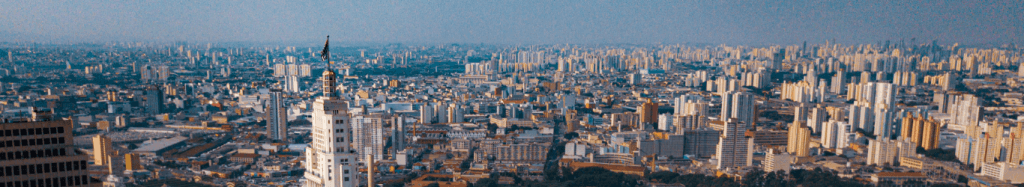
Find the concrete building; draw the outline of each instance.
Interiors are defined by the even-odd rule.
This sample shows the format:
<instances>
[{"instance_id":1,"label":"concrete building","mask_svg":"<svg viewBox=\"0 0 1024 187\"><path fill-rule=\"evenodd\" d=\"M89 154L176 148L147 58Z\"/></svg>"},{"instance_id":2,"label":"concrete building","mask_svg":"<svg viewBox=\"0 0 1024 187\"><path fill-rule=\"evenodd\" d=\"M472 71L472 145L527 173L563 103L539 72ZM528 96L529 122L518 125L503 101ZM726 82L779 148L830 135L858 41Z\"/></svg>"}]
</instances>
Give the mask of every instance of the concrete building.
<instances>
[{"instance_id":1,"label":"concrete building","mask_svg":"<svg viewBox=\"0 0 1024 187\"><path fill-rule=\"evenodd\" d=\"M110 162L109 156L113 155L112 151L113 151L111 139L103 134L94 136L92 139L93 144L93 159L95 165L106 165L111 164Z\"/></svg>"},{"instance_id":2,"label":"concrete building","mask_svg":"<svg viewBox=\"0 0 1024 187\"><path fill-rule=\"evenodd\" d=\"M792 156L788 153L773 149L769 149L765 154L765 158L762 166L765 172L784 171L787 173L791 170L791 166Z\"/></svg>"},{"instance_id":3,"label":"concrete building","mask_svg":"<svg viewBox=\"0 0 1024 187\"><path fill-rule=\"evenodd\" d=\"M990 177L994 178L1014 184L1019 184L1024 183L1024 166L1019 165L1005 162L1000 162L996 163L984 163L981 170L981 175Z\"/></svg>"},{"instance_id":4,"label":"concrete building","mask_svg":"<svg viewBox=\"0 0 1024 187\"><path fill-rule=\"evenodd\" d=\"M810 147L810 129L801 121L794 121L789 128L788 135L787 152L794 156L799 157L803 157L810 156L809 145Z\"/></svg>"},{"instance_id":5,"label":"concrete building","mask_svg":"<svg viewBox=\"0 0 1024 187\"><path fill-rule=\"evenodd\" d=\"M888 139L881 139L879 140L869 140L867 155L867 159L866 164L870 165L873 164L881 166L882 165L892 165L895 161L897 157L898 151L896 142Z\"/></svg>"},{"instance_id":6,"label":"concrete building","mask_svg":"<svg viewBox=\"0 0 1024 187\"><path fill-rule=\"evenodd\" d=\"M851 134L850 127L846 122L832 120L825 123L823 130L821 133L821 140L822 147L827 148L843 148L847 146Z\"/></svg>"},{"instance_id":7,"label":"concrete building","mask_svg":"<svg viewBox=\"0 0 1024 187\"><path fill-rule=\"evenodd\" d=\"M908 140L916 143L926 150L934 149L938 148L939 139L938 141L940 127L941 129L940 123L932 119L926 119L918 117L914 117L909 115L902 118L900 137L903 137Z\"/></svg>"},{"instance_id":8,"label":"concrete building","mask_svg":"<svg viewBox=\"0 0 1024 187\"><path fill-rule=\"evenodd\" d=\"M731 91L723 93L722 98L722 106L720 119L736 118L737 122L746 123L744 126L748 128L752 128L756 121L757 116L756 111L756 100L754 95L746 92L735 92Z\"/></svg>"},{"instance_id":9,"label":"concrete building","mask_svg":"<svg viewBox=\"0 0 1024 187\"><path fill-rule=\"evenodd\" d=\"M16 144L10 144L1 149L9 155L21 155L0 160L0 168L4 168L4 174L0 176L0 184L11 186L92 186L88 171L87 172L89 155L79 154L74 147L72 130L73 126L71 122L62 120L55 121L47 117L39 117L22 121L5 119L4 123L0 122L0 129L4 136L0 136L0 141L11 142L20 142ZM29 141L42 144L20 144ZM33 111L33 113L48 113L50 112ZM38 172L35 168L44 168Z\"/></svg>"},{"instance_id":10,"label":"concrete building","mask_svg":"<svg viewBox=\"0 0 1024 187\"><path fill-rule=\"evenodd\" d=\"M720 135L721 135L721 131L711 129L706 127L692 130L687 130L682 133L684 140L684 145L682 146L683 154L696 156L702 158L710 158L716 153Z\"/></svg>"},{"instance_id":11,"label":"concrete building","mask_svg":"<svg viewBox=\"0 0 1024 187\"><path fill-rule=\"evenodd\" d=\"M724 130L720 138L716 153L718 160L717 158L716 168L720 169L751 166L752 162L753 144L753 139L745 136L746 129L748 129L747 124L735 118L729 118L725 125Z\"/></svg>"},{"instance_id":12,"label":"concrete building","mask_svg":"<svg viewBox=\"0 0 1024 187\"><path fill-rule=\"evenodd\" d=\"M658 103L653 102L649 97L646 102L637 107L637 113L639 116L639 121L641 125L652 125L657 124L658 116Z\"/></svg>"},{"instance_id":13,"label":"concrete building","mask_svg":"<svg viewBox=\"0 0 1024 187\"><path fill-rule=\"evenodd\" d=\"M283 92L279 89L271 89L269 93L270 96L266 104L266 123L267 137L273 140L277 140L279 141L287 139L287 112L282 99Z\"/></svg>"},{"instance_id":14,"label":"concrete building","mask_svg":"<svg viewBox=\"0 0 1024 187\"><path fill-rule=\"evenodd\" d=\"M139 155L139 154L134 153L130 153L124 155L125 170L131 171L135 171L144 170L144 169L141 165L141 161Z\"/></svg>"},{"instance_id":15,"label":"concrete building","mask_svg":"<svg viewBox=\"0 0 1024 187\"><path fill-rule=\"evenodd\" d=\"M371 114L365 115L362 114L358 115L351 116L351 145L359 155L373 154L375 158L383 158L384 148L386 142L384 142L384 120L382 114Z\"/></svg>"},{"instance_id":16,"label":"concrete building","mask_svg":"<svg viewBox=\"0 0 1024 187\"><path fill-rule=\"evenodd\" d=\"M358 156L355 151L349 144L352 139L350 123L351 123L346 101L335 96L336 76L332 69L323 72L323 95L313 103L312 116L312 128L311 135L313 140L305 150L304 173L305 182L302 186L311 187L353 187L359 184L356 167Z\"/></svg>"}]
</instances>

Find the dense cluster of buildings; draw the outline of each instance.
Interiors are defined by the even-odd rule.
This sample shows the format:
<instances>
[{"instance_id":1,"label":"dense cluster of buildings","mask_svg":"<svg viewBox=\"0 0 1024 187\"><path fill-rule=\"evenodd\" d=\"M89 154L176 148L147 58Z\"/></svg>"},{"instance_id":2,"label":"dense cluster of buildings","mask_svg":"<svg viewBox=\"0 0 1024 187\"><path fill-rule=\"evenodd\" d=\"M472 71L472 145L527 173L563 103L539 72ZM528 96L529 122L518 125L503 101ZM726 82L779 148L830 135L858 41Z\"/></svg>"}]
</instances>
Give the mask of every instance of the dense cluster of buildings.
<instances>
[{"instance_id":1,"label":"dense cluster of buildings","mask_svg":"<svg viewBox=\"0 0 1024 187\"><path fill-rule=\"evenodd\" d=\"M532 181L590 166L635 175L663 171L739 178L756 169L769 172L819 168L836 172L840 177L875 182L964 183L989 186L1024 183L1024 91L1024 52L1015 46L976 48L952 45L898 43L847 45L828 43L787 46L725 46L643 45L590 47L573 45L516 46L454 45L418 46L393 45L345 47L323 61L318 47L232 46L181 44L109 43L91 47L2 44L0 50L7 54L0 69L0 186L117 186L174 181L186 184L226 185L347 186L404 182L416 187L438 182L446 186L465 186L500 173Z\"/></svg>"}]
</instances>

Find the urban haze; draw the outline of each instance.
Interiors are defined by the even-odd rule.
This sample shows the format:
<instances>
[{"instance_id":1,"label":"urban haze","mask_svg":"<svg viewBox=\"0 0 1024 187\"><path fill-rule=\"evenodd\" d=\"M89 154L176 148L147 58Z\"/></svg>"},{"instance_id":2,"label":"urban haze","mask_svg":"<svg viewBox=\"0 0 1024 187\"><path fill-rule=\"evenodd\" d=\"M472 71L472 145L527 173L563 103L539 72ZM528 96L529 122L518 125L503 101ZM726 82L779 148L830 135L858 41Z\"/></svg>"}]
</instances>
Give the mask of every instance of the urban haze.
<instances>
[{"instance_id":1,"label":"urban haze","mask_svg":"<svg viewBox=\"0 0 1024 187\"><path fill-rule=\"evenodd\" d=\"M983 1L574 1L98 1L0 1L0 187L73 186L120 187L149 186L458 187L567 186L1024 186L1024 46L1024 2L1009 0Z\"/></svg>"}]
</instances>

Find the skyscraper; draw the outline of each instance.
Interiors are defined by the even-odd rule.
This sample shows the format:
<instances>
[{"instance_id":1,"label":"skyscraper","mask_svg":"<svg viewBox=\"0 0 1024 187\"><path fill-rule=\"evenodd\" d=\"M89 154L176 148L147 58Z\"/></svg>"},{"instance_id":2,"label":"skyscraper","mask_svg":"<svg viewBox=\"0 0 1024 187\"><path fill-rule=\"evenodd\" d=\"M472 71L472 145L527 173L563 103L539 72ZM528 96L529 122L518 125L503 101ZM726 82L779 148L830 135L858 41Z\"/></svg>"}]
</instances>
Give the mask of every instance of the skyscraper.
<instances>
[{"instance_id":1,"label":"skyscraper","mask_svg":"<svg viewBox=\"0 0 1024 187\"><path fill-rule=\"evenodd\" d=\"M721 136L720 136L716 154L718 158L717 163L717 169L722 169L729 168L750 166L752 162L753 144L753 139L745 137L745 133L748 128L746 123L741 122L735 118L729 118L726 122Z\"/></svg>"},{"instance_id":2,"label":"skyscraper","mask_svg":"<svg viewBox=\"0 0 1024 187\"><path fill-rule=\"evenodd\" d=\"M756 100L754 95L746 92L739 92L729 91L722 94L722 106L720 119L725 120L732 118L736 118L738 123L747 123L743 126L751 129L753 127L757 117L756 112Z\"/></svg>"},{"instance_id":3,"label":"skyscraper","mask_svg":"<svg viewBox=\"0 0 1024 187\"><path fill-rule=\"evenodd\" d=\"M146 96L146 112L150 114L157 114L162 113L165 108L164 103L164 95L163 91L159 89L159 86L150 86L145 90Z\"/></svg>"},{"instance_id":4,"label":"skyscraper","mask_svg":"<svg viewBox=\"0 0 1024 187\"><path fill-rule=\"evenodd\" d=\"M353 187L358 184L355 165L358 161L356 151L349 146L351 139L351 130L347 102L335 96L334 91L336 83L336 76L333 70L327 69L323 74L323 95L313 103L312 121L312 141L305 151L305 176L306 181L303 186L312 187Z\"/></svg>"},{"instance_id":5,"label":"skyscraper","mask_svg":"<svg viewBox=\"0 0 1024 187\"><path fill-rule=\"evenodd\" d=\"M391 152L392 156L396 156L397 152L404 150L406 146L405 134L405 116L403 115L392 116L391 121L392 131L392 136L390 140L392 141Z\"/></svg>"},{"instance_id":6,"label":"skyscraper","mask_svg":"<svg viewBox=\"0 0 1024 187\"><path fill-rule=\"evenodd\" d=\"M267 100L266 107L266 128L268 137L274 140L287 140L287 111L283 105L282 94L282 90L278 89L271 89L269 93L271 97Z\"/></svg>"}]
</instances>

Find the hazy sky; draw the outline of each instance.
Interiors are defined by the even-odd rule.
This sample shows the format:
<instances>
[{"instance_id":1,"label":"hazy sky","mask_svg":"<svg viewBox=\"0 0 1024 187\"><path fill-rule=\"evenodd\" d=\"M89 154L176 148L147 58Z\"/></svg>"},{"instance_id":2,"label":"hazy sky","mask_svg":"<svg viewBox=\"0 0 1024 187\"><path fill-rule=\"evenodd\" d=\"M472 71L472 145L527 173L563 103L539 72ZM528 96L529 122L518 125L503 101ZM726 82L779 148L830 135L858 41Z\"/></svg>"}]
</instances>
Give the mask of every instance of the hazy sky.
<instances>
[{"instance_id":1,"label":"hazy sky","mask_svg":"<svg viewBox=\"0 0 1024 187\"><path fill-rule=\"evenodd\" d=\"M803 42L820 43L827 39L835 39L841 43L875 43L879 41L916 38L919 43L937 39L943 43L959 42L967 44L990 43L1024 43L1024 2L1017 0L993 1L966 0L950 1L802 1L798 0L764 1L701 1L685 0L663 1L496 1L474 0L421 1L415 0L391 1L280 1L176 0L160 1L138 0L85 0L63 1L39 0L0 0L0 41L78 42L134 41L157 42L187 41L192 42L299 42L318 41L330 34L334 40L369 42L488 43L518 44L585 43L679 43L687 42L741 44L794 44Z\"/></svg>"}]
</instances>

